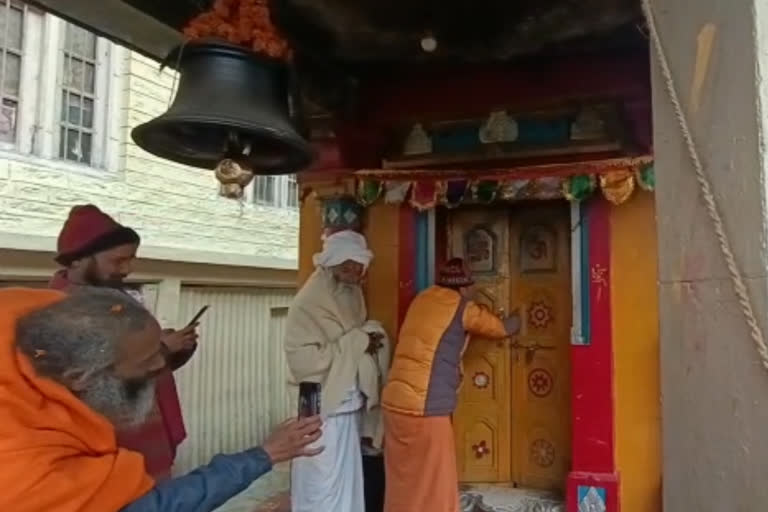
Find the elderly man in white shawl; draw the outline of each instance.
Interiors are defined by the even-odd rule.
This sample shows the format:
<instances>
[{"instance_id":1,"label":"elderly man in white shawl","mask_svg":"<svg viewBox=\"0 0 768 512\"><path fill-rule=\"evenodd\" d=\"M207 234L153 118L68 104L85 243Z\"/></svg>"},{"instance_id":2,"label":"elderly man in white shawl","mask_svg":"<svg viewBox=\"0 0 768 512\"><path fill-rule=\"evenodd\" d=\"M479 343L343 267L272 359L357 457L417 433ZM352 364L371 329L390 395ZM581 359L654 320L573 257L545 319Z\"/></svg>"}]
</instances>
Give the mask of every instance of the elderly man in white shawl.
<instances>
[{"instance_id":1,"label":"elderly man in white shawl","mask_svg":"<svg viewBox=\"0 0 768 512\"><path fill-rule=\"evenodd\" d=\"M373 255L368 249L365 238L354 231L341 231L328 236L324 241L323 251L314 256L315 271L296 296L288 313L285 347L293 385L304 381L321 383L321 414L324 419L323 436L316 444L325 448L319 456L295 460L292 467L291 496L292 512L364 512L361 436L370 439L375 448L380 448L382 435L378 406L379 394L389 362L389 342L379 322L368 321L361 283Z\"/></svg>"}]
</instances>

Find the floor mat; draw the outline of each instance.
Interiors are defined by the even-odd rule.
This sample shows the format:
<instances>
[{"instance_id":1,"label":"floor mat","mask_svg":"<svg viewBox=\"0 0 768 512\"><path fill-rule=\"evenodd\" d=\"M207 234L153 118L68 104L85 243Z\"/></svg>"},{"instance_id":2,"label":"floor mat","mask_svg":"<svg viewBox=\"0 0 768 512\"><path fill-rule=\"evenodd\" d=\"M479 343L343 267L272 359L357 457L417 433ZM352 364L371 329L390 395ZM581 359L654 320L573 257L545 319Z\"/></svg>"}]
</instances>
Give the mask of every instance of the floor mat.
<instances>
[{"instance_id":1,"label":"floor mat","mask_svg":"<svg viewBox=\"0 0 768 512\"><path fill-rule=\"evenodd\" d=\"M565 504L559 496L551 493L516 488L510 485L481 484L462 486L461 493L461 512L565 512Z\"/></svg>"}]
</instances>

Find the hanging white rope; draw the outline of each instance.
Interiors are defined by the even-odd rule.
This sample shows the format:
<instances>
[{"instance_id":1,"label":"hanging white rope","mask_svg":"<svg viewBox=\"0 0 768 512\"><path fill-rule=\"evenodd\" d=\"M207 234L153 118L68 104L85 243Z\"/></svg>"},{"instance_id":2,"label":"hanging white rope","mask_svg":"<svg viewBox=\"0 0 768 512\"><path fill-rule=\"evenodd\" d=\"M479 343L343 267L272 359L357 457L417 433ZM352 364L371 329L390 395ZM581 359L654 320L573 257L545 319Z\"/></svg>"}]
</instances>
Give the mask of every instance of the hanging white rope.
<instances>
[{"instance_id":1,"label":"hanging white rope","mask_svg":"<svg viewBox=\"0 0 768 512\"><path fill-rule=\"evenodd\" d=\"M716 199L712 191L712 187L708 177L705 173L683 109L677 91L666 54L656 26L655 19L650 0L642 0L642 5L652 42L655 49L667 91L674 109L689 155L694 167L697 182L709 216L712 221L715 232L730 275L734 291L738 299L741 310L749 327L751 337L754 342L763 366L768 370L768 349L761 329L756 318L749 293L740 270L733 254Z\"/></svg>"}]
</instances>

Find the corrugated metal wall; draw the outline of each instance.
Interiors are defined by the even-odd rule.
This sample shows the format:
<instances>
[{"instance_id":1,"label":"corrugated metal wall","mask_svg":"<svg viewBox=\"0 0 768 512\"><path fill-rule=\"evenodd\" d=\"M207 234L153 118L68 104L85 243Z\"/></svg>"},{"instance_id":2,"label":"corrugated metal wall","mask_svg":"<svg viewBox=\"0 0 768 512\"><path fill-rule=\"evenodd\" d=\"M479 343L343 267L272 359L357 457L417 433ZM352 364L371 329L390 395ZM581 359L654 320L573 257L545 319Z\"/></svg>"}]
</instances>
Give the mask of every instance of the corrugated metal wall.
<instances>
[{"instance_id":1,"label":"corrugated metal wall","mask_svg":"<svg viewBox=\"0 0 768 512\"><path fill-rule=\"evenodd\" d=\"M178 325L185 325L203 305L211 305L200 324L200 346L194 358L175 374L189 438L181 445L174 472L182 473L208 462L213 455L224 452L235 452L260 444L274 425L295 414L295 406L287 391L287 369L282 344L287 308L293 295L293 290L196 287L182 287Z\"/></svg>"}]
</instances>

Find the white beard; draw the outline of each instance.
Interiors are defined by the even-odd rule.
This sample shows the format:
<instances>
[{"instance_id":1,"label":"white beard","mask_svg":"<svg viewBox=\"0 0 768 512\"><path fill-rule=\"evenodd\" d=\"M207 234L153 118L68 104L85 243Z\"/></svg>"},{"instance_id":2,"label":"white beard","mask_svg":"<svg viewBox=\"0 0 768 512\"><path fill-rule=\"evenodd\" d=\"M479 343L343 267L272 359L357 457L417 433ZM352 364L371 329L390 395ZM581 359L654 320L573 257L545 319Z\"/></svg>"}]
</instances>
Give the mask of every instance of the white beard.
<instances>
[{"instance_id":1,"label":"white beard","mask_svg":"<svg viewBox=\"0 0 768 512\"><path fill-rule=\"evenodd\" d=\"M103 375L92 380L86 390L78 393L79 398L94 411L106 417L115 427L132 426L142 424L150 414L155 404L155 380L150 380L141 388L132 393L124 381L111 375Z\"/></svg>"},{"instance_id":2,"label":"white beard","mask_svg":"<svg viewBox=\"0 0 768 512\"><path fill-rule=\"evenodd\" d=\"M342 321L346 328L359 327L367 320L367 310L361 286L344 283L337 283L334 298L338 306L339 314L343 316Z\"/></svg>"}]
</instances>

